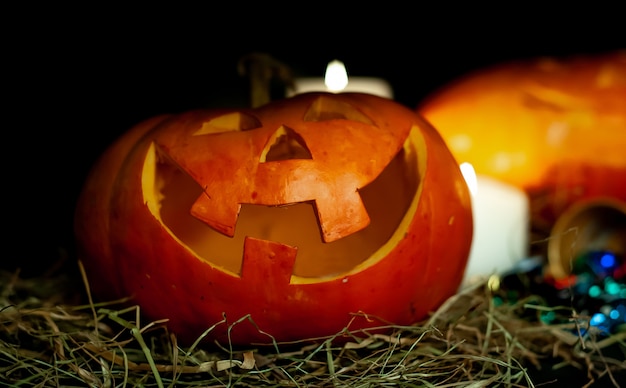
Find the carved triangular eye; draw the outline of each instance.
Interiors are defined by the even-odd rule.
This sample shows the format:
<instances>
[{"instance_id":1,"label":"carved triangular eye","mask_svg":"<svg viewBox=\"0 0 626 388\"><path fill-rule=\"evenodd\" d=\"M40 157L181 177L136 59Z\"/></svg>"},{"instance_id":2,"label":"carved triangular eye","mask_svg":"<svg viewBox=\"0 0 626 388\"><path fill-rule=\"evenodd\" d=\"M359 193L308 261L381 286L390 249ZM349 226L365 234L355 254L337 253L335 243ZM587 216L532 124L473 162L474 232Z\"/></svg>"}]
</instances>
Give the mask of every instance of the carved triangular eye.
<instances>
[{"instance_id":1,"label":"carved triangular eye","mask_svg":"<svg viewBox=\"0 0 626 388\"><path fill-rule=\"evenodd\" d=\"M203 123L200 129L193 134L194 136L199 135L236 131L243 131L262 127L260 121L255 117L245 113L239 112L234 112L213 118L213 119Z\"/></svg>"},{"instance_id":2,"label":"carved triangular eye","mask_svg":"<svg viewBox=\"0 0 626 388\"><path fill-rule=\"evenodd\" d=\"M303 138L293 130L284 126L282 126L276 130L269 140L262 152L260 158L260 163L275 161L295 159L312 159L312 156Z\"/></svg>"},{"instance_id":3,"label":"carved triangular eye","mask_svg":"<svg viewBox=\"0 0 626 388\"><path fill-rule=\"evenodd\" d=\"M373 125L372 120L352 105L333 98L322 96L317 99L311 106L304 117L304 121L321 121L337 119L342 119L355 121L364 123L369 125Z\"/></svg>"}]
</instances>

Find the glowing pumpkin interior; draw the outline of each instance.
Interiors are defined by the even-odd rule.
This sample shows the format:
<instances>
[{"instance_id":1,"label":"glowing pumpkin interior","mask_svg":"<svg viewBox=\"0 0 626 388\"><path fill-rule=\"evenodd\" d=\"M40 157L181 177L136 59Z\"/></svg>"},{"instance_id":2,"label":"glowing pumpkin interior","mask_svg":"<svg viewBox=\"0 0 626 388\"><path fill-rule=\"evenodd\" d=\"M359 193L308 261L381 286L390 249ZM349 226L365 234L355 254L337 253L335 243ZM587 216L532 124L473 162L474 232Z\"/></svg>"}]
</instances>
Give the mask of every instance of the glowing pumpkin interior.
<instances>
[{"instance_id":1,"label":"glowing pumpkin interior","mask_svg":"<svg viewBox=\"0 0 626 388\"><path fill-rule=\"evenodd\" d=\"M241 274L245 237L251 237L281 243L298 249L291 282L307 282L307 279L337 276L372 264L383 257L404 235L403 224L407 224L415 212L419 198L420 180L426 157L422 136L417 128L413 128L400 149L374 179L361 187L354 187L366 212L365 217L354 216L355 224L342 235L333 237L325 234L316 198L288 203L237 203L236 224L232 233L230 227L218 227L194 212L194 208L209 196L203 186L195 179L156 143L152 144L144 162L142 184L144 201L151 212L179 241L201 259L235 275ZM257 164L291 164L293 171L311 171L310 163L316 163L316 153L296 129L280 125L257 156ZM358 124L375 125L368 117L348 104L321 98L309 108L304 121L330 121L335 126ZM233 131L253 131L262 126L257 118L241 113L229 113L206 122L194 133L194 137L216 136ZM336 202L336 206L361 206L350 199L346 204Z\"/></svg>"}]
</instances>

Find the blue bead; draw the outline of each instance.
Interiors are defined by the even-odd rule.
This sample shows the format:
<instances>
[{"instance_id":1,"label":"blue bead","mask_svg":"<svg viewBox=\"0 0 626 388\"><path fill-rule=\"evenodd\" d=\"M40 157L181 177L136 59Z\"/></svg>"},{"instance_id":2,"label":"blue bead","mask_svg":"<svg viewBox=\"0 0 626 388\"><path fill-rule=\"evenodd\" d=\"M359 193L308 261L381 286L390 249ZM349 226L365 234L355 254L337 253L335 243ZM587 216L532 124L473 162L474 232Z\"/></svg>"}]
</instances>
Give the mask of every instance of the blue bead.
<instances>
[{"instance_id":1,"label":"blue bead","mask_svg":"<svg viewBox=\"0 0 626 388\"><path fill-rule=\"evenodd\" d=\"M615 253L607 251L590 251L578 257L575 263L574 270L575 273L584 273L589 272L593 273L596 277L603 278L607 276L611 276L620 270L622 260Z\"/></svg>"},{"instance_id":2,"label":"blue bead","mask_svg":"<svg viewBox=\"0 0 626 388\"><path fill-rule=\"evenodd\" d=\"M606 322L606 317L604 314L600 313L596 313L591 317L590 322L590 324L593 326L599 326Z\"/></svg>"},{"instance_id":3,"label":"blue bead","mask_svg":"<svg viewBox=\"0 0 626 388\"><path fill-rule=\"evenodd\" d=\"M601 266L606 269L615 269L617 261L615 255L611 253L605 253L600 257L599 261Z\"/></svg>"}]
</instances>

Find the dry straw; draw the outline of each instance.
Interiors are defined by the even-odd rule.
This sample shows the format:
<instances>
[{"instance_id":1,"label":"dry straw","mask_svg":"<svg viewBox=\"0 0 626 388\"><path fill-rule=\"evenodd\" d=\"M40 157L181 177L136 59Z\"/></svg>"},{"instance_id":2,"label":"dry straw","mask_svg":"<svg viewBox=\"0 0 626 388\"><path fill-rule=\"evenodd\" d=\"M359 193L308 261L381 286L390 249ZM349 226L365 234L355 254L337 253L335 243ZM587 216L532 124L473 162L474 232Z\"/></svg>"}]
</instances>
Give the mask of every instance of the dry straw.
<instances>
[{"instance_id":1,"label":"dry straw","mask_svg":"<svg viewBox=\"0 0 626 388\"><path fill-rule=\"evenodd\" d=\"M579 386L590 387L601 381L618 388L620 376L626 368L626 333L622 332L606 337L596 337L586 318L578 316L571 308L545 305L540 296L530 295L500 304L484 283L453 296L428 319L411 326L388 326L384 335L377 331L351 331L349 327L329 338L312 339L296 344L277 344L268 348L237 349L207 342L202 336L190 347L181 347L172 333L168 332L166 321L142 322L141 309L124 300L96 304L91 301L83 274L83 288L73 289L66 275L25 280L16 273L2 272L0 277L0 384L14 387L267 387L529 387L562 386L558 377L535 381L535 371L549 372L559 377L559 370L577 370L583 377ZM562 316L559 323L545 324L538 317L546 312ZM225 322L216 322L205 334ZM340 346L334 339L341 336ZM88 301L80 305L77 300Z\"/></svg>"}]
</instances>

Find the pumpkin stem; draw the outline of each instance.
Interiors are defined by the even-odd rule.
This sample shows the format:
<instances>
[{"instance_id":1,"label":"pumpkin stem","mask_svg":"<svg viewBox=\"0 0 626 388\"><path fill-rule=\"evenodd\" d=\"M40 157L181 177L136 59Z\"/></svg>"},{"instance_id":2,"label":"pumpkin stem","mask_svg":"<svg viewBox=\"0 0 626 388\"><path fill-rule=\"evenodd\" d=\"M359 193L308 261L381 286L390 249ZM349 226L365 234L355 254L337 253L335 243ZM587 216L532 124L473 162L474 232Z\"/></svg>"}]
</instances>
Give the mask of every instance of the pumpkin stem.
<instances>
[{"instance_id":1,"label":"pumpkin stem","mask_svg":"<svg viewBox=\"0 0 626 388\"><path fill-rule=\"evenodd\" d=\"M267 54L263 53L250 53L239 60L238 67L238 71L241 76L249 76L251 92L251 104L253 108L269 103L271 99L270 94L271 85L270 81L275 77L280 79L287 87L293 87L293 76L290 68L286 65Z\"/></svg>"}]
</instances>

